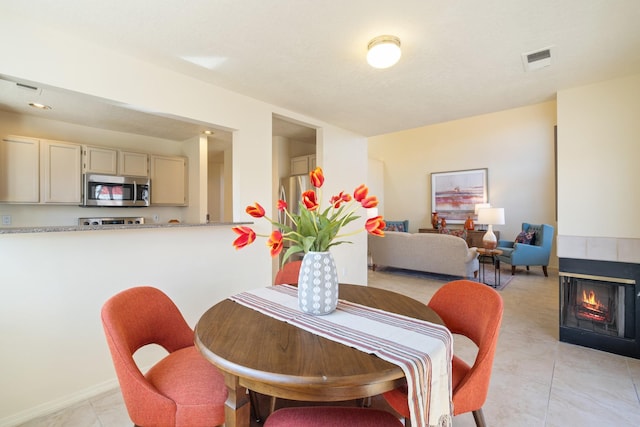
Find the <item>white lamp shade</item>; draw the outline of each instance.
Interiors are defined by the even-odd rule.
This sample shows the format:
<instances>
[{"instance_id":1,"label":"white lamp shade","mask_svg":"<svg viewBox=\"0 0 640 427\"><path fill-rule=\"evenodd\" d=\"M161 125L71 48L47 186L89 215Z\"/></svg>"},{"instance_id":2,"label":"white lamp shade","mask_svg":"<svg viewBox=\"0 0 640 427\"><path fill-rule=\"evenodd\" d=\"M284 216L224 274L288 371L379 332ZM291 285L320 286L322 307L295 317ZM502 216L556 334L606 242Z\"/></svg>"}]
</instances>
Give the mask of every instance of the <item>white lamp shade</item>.
<instances>
[{"instance_id":1,"label":"white lamp shade","mask_svg":"<svg viewBox=\"0 0 640 427\"><path fill-rule=\"evenodd\" d=\"M505 224L504 208L482 208L478 210L478 218L477 222L480 224L497 225L501 225Z\"/></svg>"},{"instance_id":2,"label":"white lamp shade","mask_svg":"<svg viewBox=\"0 0 640 427\"><path fill-rule=\"evenodd\" d=\"M381 69L390 67L397 63L401 56L400 40L394 36L379 36L370 41L368 46L367 61L372 67Z\"/></svg>"},{"instance_id":3,"label":"white lamp shade","mask_svg":"<svg viewBox=\"0 0 640 427\"><path fill-rule=\"evenodd\" d=\"M491 207L490 203L477 203L479 204L475 204L475 215L478 215L479 211L479 209L489 208Z\"/></svg>"}]
</instances>

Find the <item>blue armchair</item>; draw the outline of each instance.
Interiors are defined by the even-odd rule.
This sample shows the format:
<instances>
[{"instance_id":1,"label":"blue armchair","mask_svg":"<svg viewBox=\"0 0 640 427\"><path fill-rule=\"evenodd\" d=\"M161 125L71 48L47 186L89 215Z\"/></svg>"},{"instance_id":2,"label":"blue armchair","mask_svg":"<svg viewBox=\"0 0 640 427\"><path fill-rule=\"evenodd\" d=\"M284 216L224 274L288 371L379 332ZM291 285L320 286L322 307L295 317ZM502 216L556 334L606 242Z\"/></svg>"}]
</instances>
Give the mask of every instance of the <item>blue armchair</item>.
<instances>
[{"instance_id":1,"label":"blue armchair","mask_svg":"<svg viewBox=\"0 0 640 427\"><path fill-rule=\"evenodd\" d=\"M527 271L532 266L541 265L545 276L548 277L547 267L549 263L554 231L554 227L547 224L535 225L537 224L522 223L522 231L517 240L523 240L522 244L516 241L499 240L497 249L503 251L503 254L498 256L499 261L512 265L512 275L514 275L516 266L526 266ZM530 243L525 243L531 236L530 232L534 232L533 237Z\"/></svg>"}]
</instances>

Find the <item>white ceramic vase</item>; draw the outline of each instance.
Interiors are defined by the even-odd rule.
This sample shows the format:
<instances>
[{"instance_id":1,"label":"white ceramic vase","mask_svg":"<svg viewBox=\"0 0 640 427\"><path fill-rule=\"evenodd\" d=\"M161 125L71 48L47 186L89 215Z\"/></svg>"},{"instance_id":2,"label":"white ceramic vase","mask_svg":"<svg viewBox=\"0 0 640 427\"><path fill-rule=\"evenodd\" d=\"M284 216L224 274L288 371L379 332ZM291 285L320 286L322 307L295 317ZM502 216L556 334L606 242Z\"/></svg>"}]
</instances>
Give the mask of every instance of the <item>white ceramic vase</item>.
<instances>
[{"instance_id":1,"label":"white ceramic vase","mask_svg":"<svg viewBox=\"0 0 640 427\"><path fill-rule=\"evenodd\" d=\"M298 299L299 307L302 312L314 315L325 315L331 313L336 309L338 300L338 282L337 271L334 260L330 252L309 252L304 255L299 273L298 286Z\"/></svg>"}]
</instances>

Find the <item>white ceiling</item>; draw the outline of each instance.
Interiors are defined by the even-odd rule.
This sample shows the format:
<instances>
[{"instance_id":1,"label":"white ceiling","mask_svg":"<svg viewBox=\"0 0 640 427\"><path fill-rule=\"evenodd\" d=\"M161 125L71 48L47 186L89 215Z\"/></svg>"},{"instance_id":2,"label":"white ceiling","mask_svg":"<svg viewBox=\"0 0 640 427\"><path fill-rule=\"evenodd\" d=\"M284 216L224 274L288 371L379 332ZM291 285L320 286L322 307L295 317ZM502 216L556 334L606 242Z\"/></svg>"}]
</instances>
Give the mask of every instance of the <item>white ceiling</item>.
<instances>
[{"instance_id":1,"label":"white ceiling","mask_svg":"<svg viewBox=\"0 0 640 427\"><path fill-rule=\"evenodd\" d=\"M640 0L400 0L393 2L373 2L369 0L187 0L58 0L0 0L0 9L27 17L40 25L46 25L231 90L343 127L367 137L555 99L559 90L640 72ZM398 65L386 70L371 69L365 62L367 41L384 33L400 37L404 53ZM538 70L525 72L521 54L553 46L552 65ZM114 117L107 108L100 116L104 121ZM0 108L8 108L3 102L4 94L0 92ZM169 121L176 130L183 124Z\"/></svg>"}]
</instances>

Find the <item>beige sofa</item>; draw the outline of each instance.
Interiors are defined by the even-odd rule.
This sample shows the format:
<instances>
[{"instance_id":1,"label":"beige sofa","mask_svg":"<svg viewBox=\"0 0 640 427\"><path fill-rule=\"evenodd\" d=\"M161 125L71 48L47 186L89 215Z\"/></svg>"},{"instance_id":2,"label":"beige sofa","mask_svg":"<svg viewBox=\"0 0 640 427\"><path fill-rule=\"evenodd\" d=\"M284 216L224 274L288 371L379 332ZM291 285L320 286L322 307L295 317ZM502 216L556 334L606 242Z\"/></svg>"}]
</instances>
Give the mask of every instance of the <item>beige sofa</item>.
<instances>
[{"instance_id":1,"label":"beige sofa","mask_svg":"<svg viewBox=\"0 0 640 427\"><path fill-rule=\"evenodd\" d=\"M369 235L368 242L368 247L374 271L377 266L385 266L469 278L476 277L479 267L478 254L475 248L469 248L465 240L459 237L449 235L429 233L413 233L386 231L384 237L373 236Z\"/></svg>"}]
</instances>

